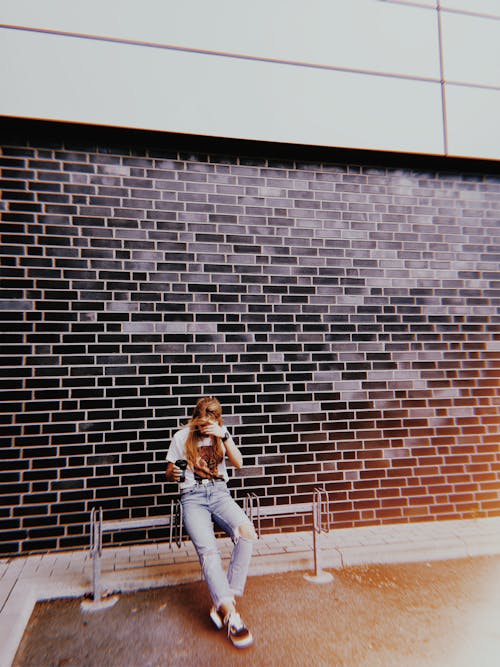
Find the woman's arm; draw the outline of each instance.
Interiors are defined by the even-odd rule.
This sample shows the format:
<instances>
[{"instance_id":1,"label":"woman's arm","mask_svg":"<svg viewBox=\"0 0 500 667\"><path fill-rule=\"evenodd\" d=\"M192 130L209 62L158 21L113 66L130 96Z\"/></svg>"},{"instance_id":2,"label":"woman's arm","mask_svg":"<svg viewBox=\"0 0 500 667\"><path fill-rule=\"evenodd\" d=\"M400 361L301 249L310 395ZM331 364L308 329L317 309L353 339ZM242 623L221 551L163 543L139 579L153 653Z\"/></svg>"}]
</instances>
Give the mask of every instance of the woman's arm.
<instances>
[{"instance_id":1,"label":"woman's arm","mask_svg":"<svg viewBox=\"0 0 500 667\"><path fill-rule=\"evenodd\" d=\"M226 431L224 435L228 435L229 437L223 441L229 461L237 468L241 468L243 465L243 459L240 451L230 435Z\"/></svg>"},{"instance_id":2,"label":"woman's arm","mask_svg":"<svg viewBox=\"0 0 500 667\"><path fill-rule=\"evenodd\" d=\"M232 465L240 469L243 465L243 459L241 453L232 438L227 432L226 428L215 423L212 423L204 427L202 432L207 435L213 435L222 439L226 452L228 458ZM225 439L226 434L229 436Z\"/></svg>"}]
</instances>

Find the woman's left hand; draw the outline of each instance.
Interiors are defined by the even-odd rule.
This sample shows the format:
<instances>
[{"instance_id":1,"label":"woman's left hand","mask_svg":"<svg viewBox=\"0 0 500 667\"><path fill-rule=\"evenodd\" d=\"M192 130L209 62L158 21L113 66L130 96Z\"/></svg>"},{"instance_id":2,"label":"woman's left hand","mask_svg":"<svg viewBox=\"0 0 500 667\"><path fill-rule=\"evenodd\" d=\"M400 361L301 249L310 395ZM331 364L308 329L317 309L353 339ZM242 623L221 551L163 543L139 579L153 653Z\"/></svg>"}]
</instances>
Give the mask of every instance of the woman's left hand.
<instances>
[{"instance_id":1,"label":"woman's left hand","mask_svg":"<svg viewBox=\"0 0 500 667\"><path fill-rule=\"evenodd\" d=\"M216 423L210 423L199 430L205 435L209 435L221 438L225 435L226 429L218 424Z\"/></svg>"}]
</instances>

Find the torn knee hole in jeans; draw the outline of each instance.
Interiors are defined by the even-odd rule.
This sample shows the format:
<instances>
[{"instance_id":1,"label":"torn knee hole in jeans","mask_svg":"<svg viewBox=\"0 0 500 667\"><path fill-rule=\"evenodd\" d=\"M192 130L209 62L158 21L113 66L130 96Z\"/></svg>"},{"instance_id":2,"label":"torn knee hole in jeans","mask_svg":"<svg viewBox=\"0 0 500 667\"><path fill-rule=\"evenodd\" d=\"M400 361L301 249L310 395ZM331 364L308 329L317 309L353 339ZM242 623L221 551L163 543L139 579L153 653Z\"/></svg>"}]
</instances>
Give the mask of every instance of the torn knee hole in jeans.
<instances>
[{"instance_id":1,"label":"torn knee hole in jeans","mask_svg":"<svg viewBox=\"0 0 500 667\"><path fill-rule=\"evenodd\" d=\"M256 533L252 524L248 523L244 523L234 529L234 535L233 540L235 544L240 538L245 541L252 542L256 541L257 537Z\"/></svg>"}]
</instances>

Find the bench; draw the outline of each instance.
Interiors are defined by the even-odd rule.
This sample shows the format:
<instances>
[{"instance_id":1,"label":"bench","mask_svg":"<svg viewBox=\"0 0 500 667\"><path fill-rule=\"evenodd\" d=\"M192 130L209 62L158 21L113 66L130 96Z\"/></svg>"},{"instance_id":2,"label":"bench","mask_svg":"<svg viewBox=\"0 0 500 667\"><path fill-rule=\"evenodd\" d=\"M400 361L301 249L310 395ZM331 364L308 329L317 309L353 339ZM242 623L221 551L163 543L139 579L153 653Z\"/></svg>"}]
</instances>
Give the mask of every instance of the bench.
<instances>
[{"instance_id":1,"label":"bench","mask_svg":"<svg viewBox=\"0 0 500 667\"><path fill-rule=\"evenodd\" d=\"M103 534L126 530L143 529L163 527L169 529L169 544L171 548L175 542L180 548L182 539L182 507L179 501L173 499L170 504L170 513L166 515L126 519L110 520L104 521L102 508L92 508L90 519L90 554L93 564L93 577L92 596L94 604L100 602L102 598L101 573L101 565Z\"/></svg>"},{"instance_id":2,"label":"bench","mask_svg":"<svg viewBox=\"0 0 500 667\"><path fill-rule=\"evenodd\" d=\"M90 553L93 563L93 580L92 593L93 603L101 603L102 599L101 570L101 563L103 540L103 534L126 530L156 528L161 527L168 528L169 542L170 549L175 544L180 547L183 539L182 526L182 506L179 500L171 500L169 514L150 517L110 520L103 520L103 513L102 508L93 508L90 517ZM261 535L261 518L267 518L289 516L312 516L313 547L314 553L314 575L305 575L308 580L318 583L322 583L331 580L331 575L322 571L320 563L319 539L321 534L329 531L330 527L329 512L329 498L326 490L315 488L312 502L277 505L261 506L258 496L253 493L248 493L244 500L244 509L247 515L255 525L258 539Z\"/></svg>"},{"instance_id":3,"label":"bench","mask_svg":"<svg viewBox=\"0 0 500 667\"><path fill-rule=\"evenodd\" d=\"M261 535L261 519L289 516L312 516L312 521L314 564L314 575L304 575L307 580L316 583L326 583L332 580L332 576L322 570L320 559L320 534L329 532L330 528L329 495L325 489L315 488L312 501L301 503L261 506L259 498L256 494L252 493L246 495L244 507L245 511L256 527L256 531L259 539Z\"/></svg>"}]
</instances>

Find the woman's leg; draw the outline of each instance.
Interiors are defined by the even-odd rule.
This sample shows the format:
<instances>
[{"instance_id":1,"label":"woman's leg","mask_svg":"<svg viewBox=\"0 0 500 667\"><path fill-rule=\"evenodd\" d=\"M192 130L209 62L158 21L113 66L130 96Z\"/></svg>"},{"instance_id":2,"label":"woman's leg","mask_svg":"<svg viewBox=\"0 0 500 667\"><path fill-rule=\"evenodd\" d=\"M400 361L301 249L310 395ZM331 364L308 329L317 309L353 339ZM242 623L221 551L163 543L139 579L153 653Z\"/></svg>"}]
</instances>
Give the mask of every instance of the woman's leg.
<instances>
[{"instance_id":1,"label":"woman's leg","mask_svg":"<svg viewBox=\"0 0 500 667\"><path fill-rule=\"evenodd\" d=\"M244 523L238 527L239 535L235 544L231 557L228 572L228 581L234 595L238 596L242 596L244 592L249 567L253 551L253 545L256 539L255 532L252 525L248 523Z\"/></svg>"},{"instance_id":2,"label":"woman's leg","mask_svg":"<svg viewBox=\"0 0 500 667\"><path fill-rule=\"evenodd\" d=\"M215 490L211 507L215 520L231 537L235 545L231 557L227 576L230 588L233 594L239 596L243 595L253 550L253 544L257 538L252 524L242 509L232 498L226 487L221 486Z\"/></svg>"},{"instance_id":3,"label":"woman's leg","mask_svg":"<svg viewBox=\"0 0 500 667\"><path fill-rule=\"evenodd\" d=\"M183 513L184 526L194 545L198 554L204 577L208 587L213 603L217 609L222 608L225 613L234 609L234 596L222 564L220 553L218 549L212 523L211 513L207 505L205 487L190 491L181 498Z\"/></svg>"}]
</instances>

